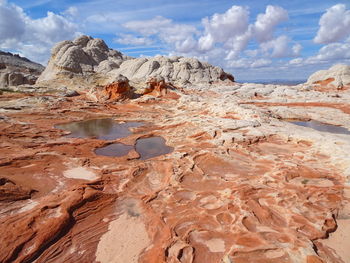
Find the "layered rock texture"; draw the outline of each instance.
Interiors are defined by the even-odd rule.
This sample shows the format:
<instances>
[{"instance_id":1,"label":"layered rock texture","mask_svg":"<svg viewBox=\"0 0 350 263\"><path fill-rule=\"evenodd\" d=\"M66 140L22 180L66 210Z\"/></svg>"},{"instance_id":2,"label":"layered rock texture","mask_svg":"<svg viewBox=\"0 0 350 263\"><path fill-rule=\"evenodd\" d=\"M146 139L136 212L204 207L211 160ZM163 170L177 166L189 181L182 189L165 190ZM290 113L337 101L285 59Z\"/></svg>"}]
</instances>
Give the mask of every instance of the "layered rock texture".
<instances>
[{"instance_id":1,"label":"layered rock texture","mask_svg":"<svg viewBox=\"0 0 350 263\"><path fill-rule=\"evenodd\" d=\"M0 87L5 88L3 87L16 86L26 84L30 85L34 84L41 73L45 68L41 65L33 62L25 58L18 55L14 55L8 52L4 52L0 51Z\"/></svg>"},{"instance_id":2,"label":"layered rock texture","mask_svg":"<svg viewBox=\"0 0 350 263\"><path fill-rule=\"evenodd\" d=\"M150 77L162 76L168 82L185 84L206 83L221 81L226 81L233 82L235 78L230 74L226 73L220 68L198 60L193 58L175 57L166 57L160 56L152 58L133 58L126 56L115 50L108 48L104 41L100 39L96 39L86 36L81 36L73 41L64 41L59 43L53 48L50 60L47 67L40 77L38 82L43 84L49 81L56 81L58 84L63 82L78 86L78 83L71 78L77 78L86 85L93 84L106 84L114 82L116 77L122 75L135 82L142 82Z\"/></svg>"},{"instance_id":3,"label":"layered rock texture","mask_svg":"<svg viewBox=\"0 0 350 263\"><path fill-rule=\"evenodd\" d=\"M313 85L316 89L325 90L323 91L332 90L342 90L349 89L350 87L350 66L338 64L334 66L327 70L322 70L315 73L310 76L307 82L307 83Z\"/></svg>"},{"instance_id":4,"label":"layered rock texture","mask_svg":"<svg viewBox=\"0 0 350 263\"><path fill-rule=\"evenodd\" d=\"M31 93L16 93L4 92L0 97L0 262L91 262L110 263L129 262L216 263L228 262L243 263L344 263L350 260L348 251L350 218L350 135L318 131L311 125L305 127L292 124L291 120L313 120L350 130L350 91L346 89L315 89L315 82L322 81L323 76L309 83L293 86L229 83L197 84L174 88L162 74L142 80L147 86L136 96L129 76L113 73L114 83L68 96L59 89L54 89L58 76L70 76L73 84L83 76L94 75L103 61L97 63L96 46L104 46L101 41L82 36L73 42L64 42L55 54L59 54L64 46L79 58L83 49L87 60L70 66L63 59L60 68L54 63L59 57L53 57L50 62L53 75L53 87L38 87ZM74 130L82 120L111 119L106 125L90 123L82 128L82 136L75 136L55 125L74 122ZM152 156L144 159L137 147L141 140L153 138L165 140L167 151L157 155L152 155L159 144L148 143L144 148ZM136 59L128 59L106 48L104 55L107 61L122 61L117 71ZM116 150L107 155L99 155L98 150L110 146L127 149L122 155ZM115 137L98 137L95 133L112 133ZM126 126L132 122L127 131L114 127L118 124ZM191 72L188 80L196 79ZM136 76L142 66L137 66ZM91 95L97 99L92 102Z\"/></svg>"}]
</instances>

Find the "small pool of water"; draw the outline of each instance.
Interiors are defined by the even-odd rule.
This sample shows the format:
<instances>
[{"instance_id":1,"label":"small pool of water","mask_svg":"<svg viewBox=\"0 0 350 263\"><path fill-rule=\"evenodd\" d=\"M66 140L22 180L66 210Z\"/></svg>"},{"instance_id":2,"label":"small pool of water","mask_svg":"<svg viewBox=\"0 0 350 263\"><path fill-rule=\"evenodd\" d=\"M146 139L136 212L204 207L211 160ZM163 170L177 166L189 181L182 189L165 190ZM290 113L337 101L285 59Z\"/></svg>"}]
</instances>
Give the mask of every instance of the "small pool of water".
<instances>
[{"instance_id":1,"label":"small pool of water","mask_svg":"<svg viewBox=\"0 0 350 263\"><path fill-rule=\"evenodd\" d=\"M170 153L173 151L173 147L170 147L165 144L166 140L162 137L151 137L147 138L143 138L136 141L135 148L136 152L140 155L140 160L146 160L155 157ZM130 150L134 149L134 146L130 145L127 145L119 143L115 143L101 148L96 149L95 152L98 155L106 156L119 157L124 156L128 154Z\"/></svg>"},{"instance_id":2,"label":"small pool of water","mask_svg":"<svg viewBox=\"0 0 350 263\"><path fill-rule=\"evenodd\" d=\"M138 139L135 146L136 150L140 155L140 160L144 160L152 158L158 156L170 153L173 151L173 147L170 147L165 144L166 140L162 137L148 137L150 138L146 138Z\"/></svg>"},{"instance_id":3,"label":"small pool of water","mask_svg":"<svg viewBox=\"0 0 350 263\"><path fill-rule=\"evenodd\" d=\"M120 143L115 143L107 146L96 149L95 152L98 155L115 157L119 157L127 155L131 149L135 148L131 145L127 145Z\"/></svg>"},{"instance_id":4,"label":"small pool of water","mask_svg":"<svg viewBox=\"0 0 350 263\"><path fill-rule=\"evenodd\" d=\"M84 121L68 123L66 124L61 124L55 125L55 129L56 128L72 132L66 137L73 138L86 138L95 137L102 140L114 140L119 138L123 138L128 136L133 133L128 128L143 126L143 122L133 122L119 123L110 118L106 118L104 119L93 119Z\"/></svg>"},{"instance_id":5,"label":"small pool of water","mask_svg":"<svg viewBox=\"0 0 350 263\"><path fill-rule=\"evenodd\" d=\"M350 131L343 127L327 124L313 120L309 120L311 121L291 121L293 124L305 127L308 127L322 132L326 132L338 134L350 134Z\"/></svg>"}]
</instances>

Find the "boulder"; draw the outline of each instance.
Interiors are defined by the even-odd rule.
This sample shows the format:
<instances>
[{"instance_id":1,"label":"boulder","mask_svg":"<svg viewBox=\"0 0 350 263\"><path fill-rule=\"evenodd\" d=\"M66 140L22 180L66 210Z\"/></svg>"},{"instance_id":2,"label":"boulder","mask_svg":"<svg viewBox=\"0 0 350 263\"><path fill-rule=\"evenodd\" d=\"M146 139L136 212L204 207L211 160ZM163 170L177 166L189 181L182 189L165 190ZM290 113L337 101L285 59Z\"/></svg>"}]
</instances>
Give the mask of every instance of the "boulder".
<instances>
[{"instance_id":1,"label":"boulder","mask_svg":"<svg viewBox=\"0 0 350 263\"><path fill-rule=\"evenodd\" d=\"M129 84L129 81L125 76L119 75L114 82L107 85L102 88L101 87L97 87L90 89L90 90L87 94L87 98L97 102L111 102L118 101L130 98L134 95L132 89Z\"/></svg>"},{"instance_id":2,"label":"boulder","mask_svg":"<svg viewBox=\"0 0 350 263\"><path fill-rule=\"evenodd\" d=\"M332 90L344 90L350 88L350 66L346 65L339 64L334 66L327 70L322 70L318 71L310 76L307 82L307 84L311 85L315 88L319 90L325 90L323 91Z\"/></svg>"},{"instance_id":3,"label":"boulder","mask_svg":"<svg viewBox=\"0 0 350 263\"><path fill-rule=\"evenodd\" d=\"M148 87L144 90L143 94L147 94L152 95L156 97L158 97L166 95L167 93L168 86L163 77L159 76L155 76L157 77L150 77L147 82Z\"/></svg>"}]
</instances>

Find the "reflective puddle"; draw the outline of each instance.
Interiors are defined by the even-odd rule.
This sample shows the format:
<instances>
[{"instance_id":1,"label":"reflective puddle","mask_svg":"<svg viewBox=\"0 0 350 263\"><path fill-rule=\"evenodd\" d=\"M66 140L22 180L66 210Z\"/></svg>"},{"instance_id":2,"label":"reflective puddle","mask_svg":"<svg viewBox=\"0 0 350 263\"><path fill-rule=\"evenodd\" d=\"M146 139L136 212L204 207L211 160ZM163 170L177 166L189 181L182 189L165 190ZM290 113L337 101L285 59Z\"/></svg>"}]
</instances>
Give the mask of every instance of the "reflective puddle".
<instances>
[{"instance_id":1,"label":"reflective puddle","mask_svg":"<svg viewBox=\"0 0 350 263\"><path fill-rule=\"evenodd\" d=\"M65 137L72 138L88 138L95 137L102 140L114 140L119 138L123 138L128 136L133 133L128 128L139 127L144 124L141 122L134 122L118 123L109 117L104 119L93 119L79 122L75 122L64 124L55 125L55 129L56 128L72 132Z\"/></svg>"},{"instance_id":2,"label":"reflective puddle","mask_svg":"<svg viewBox=\"0 0 350 263\"><path fill-rule=\"evenodd\" d=\"M173 147L170 147L165 144L166 140L162 137L148 137L150 138L146 138L138 139L135 146L136 150L140 155L140 160L144 160L158 156L170 153L173 151Z\"/></svg>"},{"instance_id":3,"label":"reflective puddle","mask_svg":"<svg viewBox=\"0 0 350 263\"><path fill-rule=\"evenodd\" d=\"M322 132L326 132L338 134L350 134L350 131L345 128L338 126L327 124L313 120L309 120L311 121L292 121L290 122L296 125L297 125L314 129Z\"/></svg>"},{"instance_id":4,"label":"reflective puddle","mask_svg":"<svg viewBox=\"0 0 350 263\"><path fill-rule=\"evenodd\" d=\"M165 144L166 140L162 137L152 137L148 138L137 139L135 147L136 152L140 155L140 160L145 160L162 155L170 153L173 151L173 147L170 147ZM127 145L119 143L115 143L95 150L95 154L105 156L119 157L124 156L128 154L130 150L135 148L131 145Z\"/></svg>"},{"instance_id":5,"label":"reflective puddle","mask_svg":"<svg viewBox=\"0 0 350 263\"><path fill-rule=\"evenodd\" d=\"M115 157L119 157L124 156L128 154L130 150L132 150L134 147L130 145L126 145L121 143L116 143L100 148L96 149L95 152L98 155Z\"/></svg>"}]
</instances>

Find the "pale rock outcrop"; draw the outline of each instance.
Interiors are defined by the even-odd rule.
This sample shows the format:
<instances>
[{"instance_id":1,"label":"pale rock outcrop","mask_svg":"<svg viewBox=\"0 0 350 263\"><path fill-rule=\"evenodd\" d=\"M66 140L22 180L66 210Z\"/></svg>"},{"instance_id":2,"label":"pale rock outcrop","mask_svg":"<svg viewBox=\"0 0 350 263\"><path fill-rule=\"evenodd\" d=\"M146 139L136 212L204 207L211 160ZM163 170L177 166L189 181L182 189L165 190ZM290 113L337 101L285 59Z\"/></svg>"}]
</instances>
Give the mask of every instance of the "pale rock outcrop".
<instances>
[{"instance_id":1,"label":"pale rock outcrop","mask_svg":"<svg viewBox=\"0 0 350 263\"><path fill-rule=\"evenodd\" d=\"M38 80L39 83L50 81L62 82L67 81L71 86L75 86L73 79L78 79L92 85L98 84L103 85L114 82L116 76L122 75L126 77L133 83L144 83L150 77L159 76L163 77L165 81L180 84L209 83L224 81L233 82L235 77L225 72L221 68L213 66L205 62L201 62L195 58L171 57L157 56L153 58L133 58L126 56L115 50L109 49L103 40L94 38L87 36L81 36L73 41L64 41L59 43L53 48L50 60L47 67Z\"/></svg>"},{"instance_id":2,"label":"pale rock outcrop","mask_svg":"<svg viewBox=\"0 0 350 263\"><path fill-rule=\"evenodd\" d=\"M36 80L41 73L45 69L42 65L35 63L31 61L26 58L15 55L8 52L4 52L0 51L0 87L4 87L17 86L25 84L29 84L30 85L34 84Z\"/></svg>"},{"instance_id":3,"label":"pale rock outcrop","mask_svg":"<svg viewBox=\"0 0 350 263\"><path fill-rule=\"evenodd\" d=\"M119 66L122 62L129 58L118 52L108 48L104 41L100 39L94 39L84 35L77 38L73 41L66 41L60 42L52 49L51 56L48 65L45 70L39 78L38 82L53 80L62 77L72 78L75 74L84 75L88 75L97 72L104 72L110 70L111 68Z\"/></svg>"},{"instance_id":4,"label":"pale rock outcrop","mask_svg":"<svg viewBox=\"0 0 350 263\"><path fill-rule=\"evenodd\" d=\"M307 82L308 84L312 85L316 85L316 88L324 89L339 90L350 88L350 67L349 65L337 64L327 70L321 70L316 72L310 76Z\"/></svg>"},{"instance_id":5,"label":"pale rock outcrop","mask_svg":"<svg viewBox=\"0 0 350 263\"><path fill-rule=\"evenodd\" d=\"M205 62L201 62L194 58L172 57L157 56L153 58L139 58L123 62L119 68L110 72L111 77L112 76L118 73L124 75L134 81L146 79L153 76L159 76L163 77L165 81L182 84L209 83L221 81L228 81L233 82L234 80L233 76L225 72L221 68L213 66Z\"/></svg>"}]
</instances>

